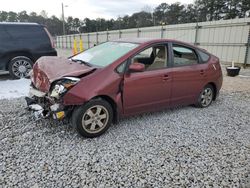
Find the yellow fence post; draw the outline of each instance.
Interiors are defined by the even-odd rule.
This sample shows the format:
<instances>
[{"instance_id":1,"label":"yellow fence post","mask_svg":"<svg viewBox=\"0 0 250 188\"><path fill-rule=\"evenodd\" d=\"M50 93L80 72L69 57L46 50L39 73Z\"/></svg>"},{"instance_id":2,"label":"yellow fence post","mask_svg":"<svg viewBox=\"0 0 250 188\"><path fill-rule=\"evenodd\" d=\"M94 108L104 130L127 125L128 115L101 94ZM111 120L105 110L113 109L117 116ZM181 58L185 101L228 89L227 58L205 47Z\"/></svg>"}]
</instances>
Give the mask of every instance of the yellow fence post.
<instances>
[{"instance_id":1,"label":"yellow fence post","mask_svg":"<svg viewBox=\"0 0 250 188\"><path fill-rule=\"evenodd\" d=\"M80 52L83 52L84 50L83 45L83 41L81 37L80 36L79 44Z\"/></svg>"},{"instance_id":2,"label":"yellow fence post","mask_svg":"<svg viewBox=\"0 0 250 188\"><path fill-rule=\"evenodd\" d=\"M77 46L77 42L75 37L74 36L73 46L73 50L72 48L73 54L74 55L76 55L78 53Z\"/></svg>"}]
</instances>

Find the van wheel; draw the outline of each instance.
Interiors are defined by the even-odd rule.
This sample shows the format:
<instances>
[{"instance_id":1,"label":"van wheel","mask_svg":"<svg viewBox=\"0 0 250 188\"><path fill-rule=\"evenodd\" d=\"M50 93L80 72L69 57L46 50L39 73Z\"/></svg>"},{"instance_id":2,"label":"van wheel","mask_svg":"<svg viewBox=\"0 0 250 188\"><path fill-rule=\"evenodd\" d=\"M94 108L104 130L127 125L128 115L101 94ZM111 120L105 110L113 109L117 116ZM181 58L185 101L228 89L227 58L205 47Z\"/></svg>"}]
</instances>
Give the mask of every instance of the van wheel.
<instances>
[{"instance_id":1,"label":"van wheel","mask_svg":"<svg viewBox=\"0 0 250 188\"><path fill-rule=\"evenodd\" d=\"M214 94L214 89L212 85L209 84L205 86L200 94L199 99L198 97L198 102L196 106L200 108L204 108L210 106L212 102L214 97L215 92Z\"/></svg>"},{"instance_id":2,"label":"van wheel","mask_svg":"<svg viewBox=\"0 0 250 188\"><path fill-rule=\"evenodd\" d=\"M10 74L12 78L17 79L21 78L25 78L29 77L29 73L32 69L33 63L28 57L23 56L19 56L14 58L10 61L8 68Z\"/></svg>"},{"instance_id":3,"label":"van wheel","mask_svg":"<svg viewBox=\"0 0 250 188\"><path fill-rule=\"evenodd\" d=\"M73 125L80 134L81 135L85 137L91 138L99 136L105 132L110 126L112 122L113 118L113 111L111 106L107 101L100 99L95 99L86 103L86 104L75 109L72 116L72 123Z\"/></svg>"}]
</instances>

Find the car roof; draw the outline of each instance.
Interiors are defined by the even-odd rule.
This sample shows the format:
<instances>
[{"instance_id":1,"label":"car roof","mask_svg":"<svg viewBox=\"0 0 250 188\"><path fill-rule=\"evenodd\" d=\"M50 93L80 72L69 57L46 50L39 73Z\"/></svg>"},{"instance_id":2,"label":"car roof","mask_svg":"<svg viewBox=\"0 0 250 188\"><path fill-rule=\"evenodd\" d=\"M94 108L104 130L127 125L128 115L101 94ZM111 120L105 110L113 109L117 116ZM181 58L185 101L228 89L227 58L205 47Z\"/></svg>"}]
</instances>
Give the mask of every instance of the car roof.
<instances>
[{"instance_id":1,"label":"car roof","mask_svg":"<svg viewBox=\"0 0 250 188\"><path fill-rule=\"evenodd\" d=\"M151 43L166 42L171 42L169 41L173 42L172 41L184 43L181 41L171 39L167 39L151 38L123 38L121 39L113 40L116 42L121 42L136 43L140 44L147 43Z\"/></svg>"},{"instance_id":2,"label":"car roof","mask_svg":"<svg viewBox=\"0 0 250 188\"><path fill-rule=\"evenodd\" d=\"M41 25L37 23L25 22L0 22L0 25L36 25L34 26Z\"/></svg>"},{"instance_id":3,"label":"car roof","mask_svg":"<svg viewBox=\"0 0 250 188\"><path fill-rule=\"evenodd\" d=\"M141 44L139 45L144 44L150 44L166 42L174 42L179 43L181 44L190 46L194 48L199 49L208 53L205 49L199 47L194 45L194 44L181 41L173 39L168 39L152 38L123 38L121 39L113 40L113 42L119 42L132 43Z\"/></svg>"}]
</instances>

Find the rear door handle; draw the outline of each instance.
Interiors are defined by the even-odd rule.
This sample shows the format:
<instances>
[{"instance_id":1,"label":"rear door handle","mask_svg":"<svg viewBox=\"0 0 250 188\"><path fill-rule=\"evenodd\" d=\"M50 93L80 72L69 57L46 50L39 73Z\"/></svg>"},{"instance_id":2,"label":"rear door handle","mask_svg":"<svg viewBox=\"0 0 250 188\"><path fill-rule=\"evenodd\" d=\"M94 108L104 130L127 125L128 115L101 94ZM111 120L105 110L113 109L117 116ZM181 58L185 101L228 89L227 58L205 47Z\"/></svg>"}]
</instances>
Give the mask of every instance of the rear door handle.
<instances>
[{"instance_id":1,"label":"rear door handle","mask_svg":"<svg viewBox=\"0 0 250 188\"><path fill-rule=\"evenodd\" d=\"M169 76L167 75L163 75L163 79L162 77L163 81L167 81L169 78Z\"/></svg>"},{"instance_id":2,"label":"rear door handle","mask_svg":"<svg viewBox=\"0 0 250 188\"><path fill-rule=\"evenodd\" d=\"M205 71L204 70L200 70L200 74L203 75L204 75Z\"/></svg>"}]
</instances>

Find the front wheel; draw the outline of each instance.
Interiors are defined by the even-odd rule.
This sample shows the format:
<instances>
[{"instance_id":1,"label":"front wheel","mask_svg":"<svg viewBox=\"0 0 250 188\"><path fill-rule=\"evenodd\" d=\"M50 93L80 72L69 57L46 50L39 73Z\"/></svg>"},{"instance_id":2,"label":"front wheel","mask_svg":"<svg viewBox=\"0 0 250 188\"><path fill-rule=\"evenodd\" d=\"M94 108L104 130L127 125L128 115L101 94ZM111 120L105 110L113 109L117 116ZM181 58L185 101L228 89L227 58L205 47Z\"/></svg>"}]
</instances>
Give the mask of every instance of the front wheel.
<instances>
[{"instance_id":1,"label":"front wheel","mask_svg":"<svg viewBox=\"0 0 250 188\"><path fill-rule=\"evenodd\" d=\"M113 111L111 106L107 101L100 99L93 99L85 104L85 105L79 107L74 110L72 117L72 123L73 125L80 134L81 135L85 137L91 138L99 136L105 132L108 129L112 122L113 118Z\"/></svg>"},{"instance_id":2,"label":"front wheel","mask_svg":"<svg viewBox=\"0 0 250 188\"><path fill-rule=\"evenodd\" d=\"M197 105L195 106L202 108L208 107L212 103L215 93L214 94L214 89L212 85L209 84L205 86L200 94Z\"/></svg>"}]
</instances>

